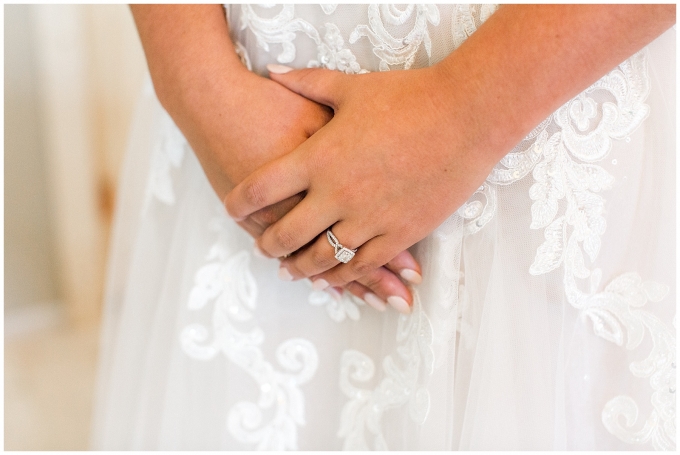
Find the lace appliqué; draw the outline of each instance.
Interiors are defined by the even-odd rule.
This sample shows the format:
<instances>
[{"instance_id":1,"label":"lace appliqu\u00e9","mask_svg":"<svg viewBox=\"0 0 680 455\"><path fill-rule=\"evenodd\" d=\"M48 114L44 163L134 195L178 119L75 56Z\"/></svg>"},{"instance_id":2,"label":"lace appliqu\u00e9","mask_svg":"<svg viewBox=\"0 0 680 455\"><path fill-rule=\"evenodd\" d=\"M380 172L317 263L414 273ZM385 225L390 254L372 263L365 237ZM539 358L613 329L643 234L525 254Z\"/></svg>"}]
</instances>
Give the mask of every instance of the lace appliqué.
<instances>
[{"instance_id":1,"label":"lace appliqu\u00e9","mask_svg":"<svg viewBox=\"0 0 680 455\"><path fill-rule=\"evenodd\" d=\"M326 23L325 26L326 31L323 40L318 47L318 53L317 60L310 61L308 67L321 67L344 72L348 74L358 74L367 73L368 71L361 68L354 54L349 49L345 47L345 43L337 26L331 23Z\"/></svg>"},{"instance_id":2,"label":"lace appliqu\u00e9","mask_svg":"<svg viewBox=\"0 0 680 455\"><path fill-rule=\"evenodd\" d=\"M378 386L372 390L354 386L351 381L368 382L373 378L375 371L375 364L367 355L355 350L347 350L342 353L340 384L341 390L350 399L343 407L338 437L344 438L343 450L367 450L371 447L376 450L388 450L381 424L382 416L386 411L408 405L409 414L412 421L419 425L424 423L430 408L430 394L422 384L423 378L432 374L434 363L434 356L432 348L433 336L432 327L429 319L416 299L414 303L414 312L408 316L399 316L396 354L385 357L382 364L384 377Z\"/></svg>"},{"instance_id":3,"label":"lace appliqu\u00e9","mask_svg":"<svg viewBox=\"0 0 680 455\"><path fill-rule=\"evenodd\" d=\"M675 340L670 329L652 313L640 309L648 300L661 301L668 292L667 286L652 282L643 282L637 274L627 273L613 280L603 292L597 293L602 273L600 269L589 270L585 265L584 252L593 263L599 255L602 237L607 227L603 216L605 201L599 193L612 187L614 178L600 166L591 163L602 160L611 150L613 139L623 139L633 132L648 115L649 109L644 103L649 91L645 54L639 52L557 111L552 117L561 130L546 140L546 129L539 134L537 154L543 151L542 161L533 168L535 182L530 189L532 204L532 229L544 229L545 241L538 249L529 273L536 275L547 273L563 264L565 292L569 303L580 311L581 316L592 321L595 334L618 345L623 345L625 327L628 350L639 346L647 329L654 345L647 359L630 365L631 372L637 377L649 377L653 392L651 399L654 409L643 429L637 432L627 430L618 424L618 415L624 415L628 428L637 421L637 405L630 397L619 396L607 403L602 416L605 427L621 440L629 443L651 441L656 449L667 450L675 446L675 401L670 390L674 390L674 376L670 365L675 362ZM599 91L610 94L616 102L604 102L599 106L592 95ZM590 293L579 290L577 279L590 279ZM563 215L557 217L559 204L563 199L567 204ZM530 162L535 155L525 154ZM602 112L597 122L599 107Z\"/></svg>"},{"instance_id":4,"label":"lace appliqu\u00e9","mask_svg":"<svg viewBox=\"0 0 680 455\"><path fill-rule=\"evenodd\" d=\"M280 370L264 359L261 347L265 337L260 327L244 328L252 320L257 300L257 285L249 269L250 253L245 251L231 252L226 246L227 218L222 215L213 220L210 229L219 233L219 238L212 246L206 258L207 263L196 272L188 303L189 309L195 311L205 308L209 302L213 302L212 331L200 324L191 324L183 329L180 338L182 348L187 355L198 360L211 360L221 352L225 357L252 377L259 386L260 393L257 402L241 401L232 407L228 415L227 426L232 436L241 443L254 444L259 450L297 450L297 427L305 424L304 409L304 397L299 388L312 378L318 368L318 357L316 347L307 340L300 338L289 339L280 344L276 352ZM263 409L273 411L273 418L263 423Z\"/></svg>"},{"instance_id":5,"label":"lace appliqu\u00e9","mask_svg":"<svg viewBox=\"0 0 680 455\"><path fill-rule=\"evenodd\" d=\"M352 51L345 47L345 42L341 35L339 28L334 23L325 23L325 35L321 40L319 32L313 25L300 18L295 18L295 7L291 5L283 5L281 11L274 17L270 19L263 18L257 15L252 6L243 5L240 26L241 30L248 29L256 36L258 46L269 52L269 44L281 44L282 51L276 58L281 63L290 63L295 59L296 51L295 41L298 32L302 32L317 45L317 60L312 60L308 63L308 67L321 67L333 70L343 71L348 74L367 73L359 65L355 56ZM320 6L326 15L331 15L338 6L329 4ZM271 5L262 7L273 7Z\"/></svg>"},{"instance_id":6,"label":"lace appliqu\u00e9","mask_svg":"<svg viewBox=\"0 0 680 455\"><path fill-rule=\"evenodd\" d=\"M511 169L520 173L541 154L543 159L533 168L534 183L528 192L533 201L531 229L544 229L545 242L539 246L529 272L533 275L542 275L563 265L565 293L570 304L580 311L582 318L592 320L595 335L623 346L625 328L627 349L634 349L643 341L646 327L654 345L647 359L630 365L631 372L637 377L649 377L653 392L651 400L655 409L640 432L628 431L618 424L618 416L623 414L629 427L636 422L637 407L630 397L616 397L606 405L602 418L606 428L621 440L629 443L651 441L656 449L668 449L675 446L674 399L670 393L671 365L675 360L675 342L671 330L652 313L641 309L649 299L655 303L666 297L668 286L652 282L643 282L637 274L628 273L615 278L603 291L598 293L602 273L600 269L589 270L586 265L584 253L593 264L597 259L606 225L604 216L605 200L599 193L612 187L615 178L602 167L592 163L602 160L611 150L613 139L623 139L633 132L648 115L649 109L644 103L649 91L645 54L638 53L558 110L552 117L560 130L551 136L547 136L547 128L539 133L534 144ZM602 91L614 97L615 102L596 102L592 95ZM590 278L590 292L584 292L578 287L577 280ZM563 214L558 216L560 200L566 202Z\"/></svg>"},{"instance_id":7,"label":"lace appliqu\u00e9","mask_svg":"<svg viewBox=\"0 0 680 455\"><path fill-rule=\"evenodd\" d=\"M336 322L342 322L348 318L355 321L359 320L361 315L359 307L364 305L363 301L346 292L335 294L335 291L313 291L309 294L308 301L310 305L317 306L324 306L330 318Z\"/></svg>"},{"instance_id":8,"label":"lace appliqu\u00e9","mask_svg":"<svg viewBox=\"0 0 680 455\"><path fill-rule=\"evenodd\" d=\"M637 422L638 406L629 396L619 396L608 402L602 414L604 426L620 440L630 443L651 442L656 449L668 450L675 448L675 333L650 312L641 309L648 300L655 302L662 300L668 291L668 286L652 282L643 282L638 274L628 273L615 278L603 291L597 293L603 271L586 267L585 255L593 263L598 257L606 224L603 216L606 201L599 193L612 188L614 177L596 163L605 158L611 150L613 141L625 139L648 117L649 108L644 102L649 93L649 78L647 74L646 55L644 51L636 54L559 109L537 127L493 169L486 182L458 212L466 221L465 234L474 234L494 216L496 202L487 186L513 184L531 173L535 181L528 194L533 202L531 229L544 229L544 241L538 248L529 272L533 275L542 275L563 266L565 293L570 304L579 310L582 317L592 321L595 335L622 346L626 337L626 349L637 348L648 331L654 347L645 360L631 364L629 369L636 377L648 377L653 391L651 398L654 409L639 432L629 430ZM578 288L577 279L590 279L590 292L584 292ZM618 423L620 415L626 419L626 429Z\"/></svg>"},{"instance_id":9,"label":"lace appliqu\u00e9","mask_svg":"<svg viewBox=\"0 0 680 455\"><path fill-rule=\"evenodd\" d=\"M583 307L582 316L591 318L596 333L602 337L622 346L624 329L626 334L626 348L630 350L638 347L647 331L652 339L652 348L648 356L643 360L631 363L630 372L637 377L649 379L652 389L651 402L654 409L645 421L642 429L635 431L631 429L638 421L638 406L632 398L627 396L617 396L607 403L602 413L602 420L607 430L624 442L641 444L650 441L656 450L675 450L676 438L675 410L676 374L676 344L674 331L650 312L639 309L649 301L660 302L668 292L668 287L654 282L643 282L637 274L625 274L612 281L602 293L584 297L579 303ZM620 416L625 418L625 428L620 421Z\"/></svg>"},{"instance_id":10,"label":"lace appliqu\u00e9","mask_svg":"<svg viewBox=\"0 0 680 455\"><path fill-rule=\"evenodd\" d=\"M173 189L171 172L173 168L179 168L189 147L188 143L169 115L163 110L161 115L159 129L159 136L151 155L151 164L146 191L146 206L154 198L167 205L174 205L175 201L175 193Z\"/></svg>"},{"instance_id":11,"label":"lace appliqu\u00e9","mask_svg":"<svg viewBox=\"0 0 680 455\"><path fill-rule=\"evenodd\" d=\"M485 183L458 209L457 213L464 221L463 227L465 235L471 235L482 229L493 217L496 211L497 199L495 186Z\"/></svg>"},{"instance_id":12,"label":"lace appliqu\u00e9","mask_svg":"<svg viewBox=\"0 0 680 455\"><path fill-rule=\"evenodd\" d=\"M313 40L318 46L321 42L318 31L308 22L300 18L295 18L295 9L293 5L283 5L281 11L272 18L264 18L257 15L252 5L244 4L242 8L240 23L240 30L248 29L255 35L258 46L267 52L271 51L268 44L278 44L282 45L282 51L276 58L279 63L291 63L296 57L296 47L293 42L296 38L298 32L302 32ZM271 8L275 5L261 5L261 7Z\"/></svg>"},{"instance_id":13,"label":"lace appliqu\u00e9","mask_svg":"<svg viewBox=\"0 0 680 455\"><path fill-rule=\"evenodd\" d=\"M425 47L428 57L431 57L432 45L428 30L428 22L435 26L439 25L440 17L438 8L434 5L407 5L404 10L400 10L394 5L381 5L371 4L368 8L368 15L369 25L358 25L350 35L349 42L356 43L361 37L367 37L373 46L373 52L380 60L379 71L388 71L393 65L402 65L404 69L409 69L414 63L416 54L421 45ZM385 27L385 23L392 25L403 25L415 12L415 24L405 37L399 38L392 36Z\"/></svg>"},{"instance_id":14,"label":"lace appliqu\u00e9","mask_svg":"<svg viewBox=\"0 0 680 455\"><path fill-rule=\"evenodd\" d=\"M454 45L454 49L458 48L461 44L475 32L481 24L487 20L497 9L498 5L489 4L477 5L455 5L452 19L451 28Z\"/></svg>"}]
</instances>

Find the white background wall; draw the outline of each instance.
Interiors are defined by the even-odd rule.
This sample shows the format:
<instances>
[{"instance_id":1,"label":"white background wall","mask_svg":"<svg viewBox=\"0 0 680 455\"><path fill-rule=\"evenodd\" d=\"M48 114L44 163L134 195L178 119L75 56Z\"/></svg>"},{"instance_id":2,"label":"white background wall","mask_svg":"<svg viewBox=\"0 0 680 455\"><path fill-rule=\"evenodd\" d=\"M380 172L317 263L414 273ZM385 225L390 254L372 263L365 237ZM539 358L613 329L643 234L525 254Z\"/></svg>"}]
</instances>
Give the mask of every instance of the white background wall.
<instances>
[{"instance_id":1,"label":"white background wall","mask_svg":"<svg viewBox=\"0 0 680 455\"><path fill-rule=\"evenodd\" d=\"M67 305L69 315L73 321L87 321L97 317L103 282L106 246L115 196L116 183L122 160L132 112L143 81L145 66L140 44L128 9L125 5L6 5L5 13L5 307L9 308L58 299Z\"/></svg>"},{"instance_id":2,"label":"white background wall","mask_svg":"<svg viewBox=\"0 0 680 455\"><path fill-rule=\"evenodd\" d=\"M43 128L40 123L37 80L35 72L35 50L34 37L30 32L31 17L29 8L22 5L7 5L5 9L5 50L4 94L5 206L5 309L33 303L57 300L59 295L55 267L55 260L48 209Z\"/></svg>"},{"instance_id":3,"label":"white background wall","mask_svg":"<svg viewBox=\"0 0 680 455\"><path fill-rule=\"evenodd\" d=\"M126 5L8 5L4 7L5 184L4 205L5 290L4 399L4 447L8 450L74 450L87 448L98 345L98 326L105 269L106 249L117 184L132 115L146 72L143 55L129 10Z\"/></svg>"}]
</instances>

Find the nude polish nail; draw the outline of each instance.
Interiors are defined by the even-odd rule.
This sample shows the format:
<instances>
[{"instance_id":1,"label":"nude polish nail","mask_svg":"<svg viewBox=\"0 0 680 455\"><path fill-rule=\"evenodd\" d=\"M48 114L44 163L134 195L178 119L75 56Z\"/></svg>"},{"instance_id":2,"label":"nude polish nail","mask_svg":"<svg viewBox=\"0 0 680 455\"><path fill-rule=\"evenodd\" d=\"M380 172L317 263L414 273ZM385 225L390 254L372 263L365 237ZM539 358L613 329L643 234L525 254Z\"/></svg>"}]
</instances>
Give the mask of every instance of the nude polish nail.
<instances>
[{"instance_id":1,"label":"nude polish nail","mask_svg":"<svg viewBox=\"0 0 680 455\"><path fill-rule=\"evenodd\" d=\"M254 244L253 248L253 252L254 256L265 259L269 259L268 258L258 246L257 244Z\"/></svg>"},{"instance_id":2,"label":"nude polish nail","mask_svg":"<svg viewBox=\"0 0 680 455\"><path fill-rule=\"evenodd\" d=\"M363 299L365 302L380 312L384 312L386 309L386 303L374 294L372 293L365 293Z\"/></svg>"},{"instance_id":3,"label":"nude polish nail","mask_svg":"<svg viewBox=\"0 0 680 455\"><path fill-rule=\"evenodd\" d=\"M422 281L422 277L419 273L414 270L408 269L403 269L400 273L401 277L410 282L414 284L420 284Z\"/></svg>"},{"instance_id":4,"label":"nude polish nail","mask_svg":"<svg viewBox=\"0 0 680 455\"><path fill-rule=\"evenodd\" d=\"M336 289L332 287L328 287L323 291L326 292L338 302L342 300L342 292L341 292Z\"/></svg>"},{"instance_id":5,"label":"nude polish nail","mask_svg":"<svg viewBox=\"0 0 680 455\"><path fill-rule=\"evenodd\" d=\"M276 64L267 64L266 66L268 70L270 73L279 74L284 74L289 72L293 70L293 68L287 66Z\"/></svg>"},{"instance_id":6,"label":"nude polish nail","mask_svg":"<svg viewBox=\"0 0 680 455\"><path fill-rule=\"evenodd\" d=\"M388 302L394 309L403 314L410 314L411 309L407 302L402 298L398 296L390 296L387 300Z\"/></svg>"},{"instance_id":7,"label":"nude polish nail","mask_svg":"<svg viewBox=\"0 0 680 455\"><path fill-rule=\"evenodd\" d=\"M278 270L278 278L284 281L292 281L293 277L290 273L285 267L281 266Z\"/></svg>"},{"instance_id":8,"label":"nude polish nail","mask_svg":"<svg viewBox=\"0 0 680 455\"><path fill-rule=\"evenodd\" d=\"M315 290L322 290L326 289L329 285L329 284L326 280L322 279L319 279L312 281L312 288Z\"/></svg>"}]
</instances>

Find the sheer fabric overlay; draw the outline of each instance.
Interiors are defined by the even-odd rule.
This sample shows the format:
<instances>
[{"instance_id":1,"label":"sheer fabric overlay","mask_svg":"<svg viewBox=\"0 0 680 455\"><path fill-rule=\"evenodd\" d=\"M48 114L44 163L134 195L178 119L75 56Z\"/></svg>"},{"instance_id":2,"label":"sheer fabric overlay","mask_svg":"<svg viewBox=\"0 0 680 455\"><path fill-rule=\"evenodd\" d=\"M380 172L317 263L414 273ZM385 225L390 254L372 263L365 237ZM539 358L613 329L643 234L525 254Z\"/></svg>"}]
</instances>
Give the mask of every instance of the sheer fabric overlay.
<instances>
[{"instance_id":1,"label":"sheer fabric overlay","mask_svg":"<svg viewBox=\"0 0 680 455\"><path fill-rule=\"evenodd\" d=\"M110 264L93 441L94 448L117 449L675 449L675 32L674 28L624 62L546 119L502 160L468 202L412 250L423 267L424 282L416 288L413 314L380 313L347 294L337 299L302 282L282 282L276 278L277 262L252 255L253 241L226 214L182 134L156 100L149 82L141 101L123 176ZM350 73L401 70L435 64L456 48L496 10L494 5L297 5L275 6L225 6L234 42L245 66L262 75L267 63L326 68Z\"/></svg>"}]
</instances>

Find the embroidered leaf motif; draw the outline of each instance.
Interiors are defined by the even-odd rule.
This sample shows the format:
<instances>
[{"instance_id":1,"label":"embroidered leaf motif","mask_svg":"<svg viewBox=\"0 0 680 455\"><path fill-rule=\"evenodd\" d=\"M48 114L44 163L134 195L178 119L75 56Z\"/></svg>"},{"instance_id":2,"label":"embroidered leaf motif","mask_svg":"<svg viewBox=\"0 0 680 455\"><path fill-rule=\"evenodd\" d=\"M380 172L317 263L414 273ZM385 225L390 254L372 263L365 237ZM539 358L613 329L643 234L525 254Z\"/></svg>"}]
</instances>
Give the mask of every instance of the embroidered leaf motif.
<instances>
[{"instance_id":1,"label":"embroidered leaf motif","mask_svg":"<svg viewBox=\"0 0 680 455\"><path fill-rule=\"evenodd\" d=\"M201 310L213 301L212 333L202 324L190 324L181 331L180 340L183 351L192 358L204 361L211 360L221 352L230 361L252 377L259 387L260 394L257 402L243 401L235 404L228 412L227 427L234 438L241 442L256 445L257 449L270 450L297 449L297 427L305 424L304 397L299 386L311 380L319 363L316 348L309 341L298 338L287 340L280 344L276 352L276 358L283 370L278 370L264 358L261 346L264 341L264 333L260 328L240 329L238 325L252 320L257 300L257 284L250 270L250 254L244 250L236 253L229 252L225 225L228 221L221 206L215 208L219 214L210 224L210 229L218 233L218 239L210 248L206 259L207 263L198 269L194 277L194 286L189 294L188 307L194 311ZM263 422L262 410L274 407L274 416L267 422Z\"/></svg>"},{"instance_id":2,"label":"embroidered leaf motif","mask_svg":"<svg viewBox=\"0 0 680 455\"><path fill-rule=\"evenodd\" d=\"M428 416L430 404L429 393L419 382L433 370L434 357L432 349L433 336L431 323L420 307L419 299L415 300L413 313L407 317L400 316L397 331L398 344L396 354L385 357L382 364L384 377L377 387L372 390L356 388L350 380L365 382L372 379L375 370L373 361L363 353L352 350L345 351L342 356L340 384L342 392L350 399L343 408L340 429L338 436L344 439L343 450L358 449L367 450L366 430L374 436L373 445L374 450L388 450L382 432L382 418L385 411L407 405L410 417L416 424L422 424Z\"/></svg>"},{"instance_id":3,"label":"embroidered leaf motif","mask_svg":"<svg viewBox=\"0 0 680 455\"><path fill-rule=\"evenodd\" d=\"M379 71L390 71L390 66L403 65L403 69L408 69L413 65L416 53L422 44L424 45L427 55L431 57L431 40L427 28L429 23L436 26L440 20L439 9L434 5L407 5L404 10L399 10L395 5L381 5L371 4L368 8L369 25L358 25L350 35L349 42L353 44L363 37L367 37L373 47L373 52L380 60ZM415 20L412 28L403 38L397 38L391 35L385 27L385 23L392 25L402 25L415 13Z\"/></svg>"},{"instance_id":4,"label":"embroidered leaf motif","mask_svg":"<svg viewBox=\"0 0 680 455\"><path fill-rule=\"evenodd\" d=\"M530 274L537 275L547 273L557 268L561 263L563 258L564 242L564 217L560 217L552 222L544 231L545 242L538 248L535 259L529 270Z\"/></svg>"}]
</instances>

